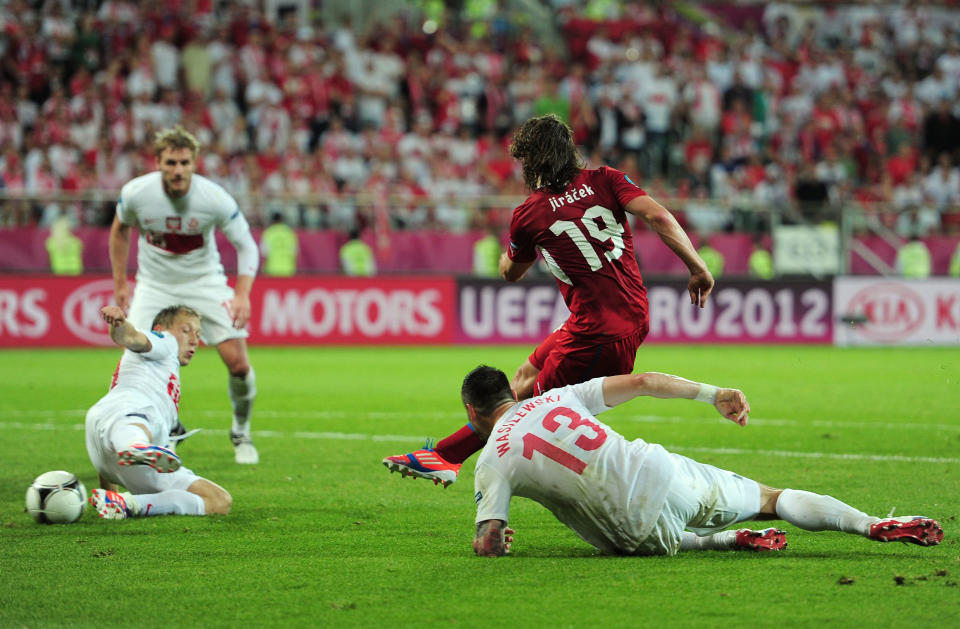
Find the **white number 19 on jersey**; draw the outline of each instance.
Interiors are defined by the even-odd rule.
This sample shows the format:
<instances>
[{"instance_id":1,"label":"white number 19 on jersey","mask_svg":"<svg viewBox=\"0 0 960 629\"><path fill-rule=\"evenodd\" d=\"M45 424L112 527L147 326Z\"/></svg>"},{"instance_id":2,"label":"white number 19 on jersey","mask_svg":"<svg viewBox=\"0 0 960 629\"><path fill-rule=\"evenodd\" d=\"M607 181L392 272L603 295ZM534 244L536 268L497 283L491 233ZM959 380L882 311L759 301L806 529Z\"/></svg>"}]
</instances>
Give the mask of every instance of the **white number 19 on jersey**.
<instances>
[{"instance_id":1,"label":"white number 19 on jersey","mask_svg":"<svg viewBox=\"0 0 960 629\"><path fill-rule=\"evenodd\" d=\"M604 256L610 261L618 259L622 255L624 247L622 236L624 232L624 227L616 221L612 211L604 207L595 205L587 209L583 215L582 222L588 234L584 233L580 227L574 221L564 220L557 220L550 227L551 232L558 236L562 234L568 235L587 261L591 271L598 271L602 266L602 262L596 251L588 240L587 235L600 242L610 241L613 246L611 250L605 251ZM597 225L596 218L602 219L603 229Z\"/></svg>"}]
</instances>

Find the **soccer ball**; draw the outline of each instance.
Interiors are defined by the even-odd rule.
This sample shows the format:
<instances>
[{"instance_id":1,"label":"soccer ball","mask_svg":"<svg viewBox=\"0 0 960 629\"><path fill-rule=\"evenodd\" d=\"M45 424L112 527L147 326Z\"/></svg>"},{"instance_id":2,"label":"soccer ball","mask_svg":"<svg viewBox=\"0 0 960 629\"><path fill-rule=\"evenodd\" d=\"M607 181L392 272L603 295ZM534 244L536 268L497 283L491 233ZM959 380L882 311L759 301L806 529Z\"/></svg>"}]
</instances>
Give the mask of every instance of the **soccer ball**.
<instances>
[{"instance_id":1,"label":"soccer ball","mask_svg":"<svg viewBox=\"0 0 960 629\"><path fill-rule=\"evenodd\" d=\"M73 523L80 519L86 503L86 491L84 485L74 474L64 471L51 471L40 475L35 479L26 492L26 510L34 520L40 523Z\"/></svg>"}]
</instances>

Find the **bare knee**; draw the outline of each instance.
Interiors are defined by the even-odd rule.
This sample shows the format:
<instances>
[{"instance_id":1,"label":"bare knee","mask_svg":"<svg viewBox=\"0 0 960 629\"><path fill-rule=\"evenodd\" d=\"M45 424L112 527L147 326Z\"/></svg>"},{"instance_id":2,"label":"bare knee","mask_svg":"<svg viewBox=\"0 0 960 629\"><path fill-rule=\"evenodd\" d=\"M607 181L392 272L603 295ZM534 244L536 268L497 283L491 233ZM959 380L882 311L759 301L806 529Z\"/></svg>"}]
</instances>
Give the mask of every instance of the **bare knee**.
<instances>
[{"instance_id":1,"label":"bare knee","mask_svg":"<svg viewBox=\"0 0 960 629\"><path fill-rule=\"evenodd\" d=\"M225 515L229 513L232 503L232 497L225 489L213 482L202 478L193 482L187 490L201 497L204 502L206 515Z\"/></svg>"},{"instance_id":2,"label":"bare knee","mask_svg":"<svg viewBox=\"0 0 960 629\"><path fill-rule=\"evenodd\" d=\"M229 514L232 504L232 497L225 489L218 488L219 491L213 492L211 495L203 496L207 515L225 515Z\"/></svg>"},{"instance_id":3,"label":"bare knee","mask_svg":"<svg viewBox=\"0 0 960 629\"><path fill-rule=\"evenodd\" d=\"M231 376L238 377L245 377L251 368L245 340L241 339L231 339L217 344L217 349Z\"/></svg>"},{"instance_id":4,"label":"bare knee","mask_svg":"<svg viewBox=\"0 0 960 629\"><path fill-rule=\"evenodd\" d=\"M776 507L780 496L783 491L782 489L773 488L760 484L761 496L761 507L759 515L764 517L761 519L777 519L777 514Z\"/></svg>"},{"instance_id":5,"label":"bare knee","mask_svg":"<svg viewBox=\"0 0 960 629\"><path fill-rule=\"evenodd\" d=\"M245 378L252 368L248 360L245 356L240 358L236 358L232 360L223 360L226 366L230 375L231 376L237 378Z\"/></svg>"}]
</instances>

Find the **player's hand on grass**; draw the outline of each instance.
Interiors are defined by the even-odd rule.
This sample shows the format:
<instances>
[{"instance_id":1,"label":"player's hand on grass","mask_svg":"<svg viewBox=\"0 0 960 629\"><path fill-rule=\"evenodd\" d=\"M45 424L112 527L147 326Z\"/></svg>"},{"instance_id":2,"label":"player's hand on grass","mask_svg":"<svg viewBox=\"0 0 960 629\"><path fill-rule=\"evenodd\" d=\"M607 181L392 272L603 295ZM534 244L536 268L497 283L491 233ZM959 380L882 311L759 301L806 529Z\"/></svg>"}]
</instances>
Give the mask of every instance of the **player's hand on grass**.
<instances>
[{"instance_id":1,"label":"player's hand on grass","mask_svg":"<svg viewBox=\"0 0 960 629\"><path fill-rule=\"evenodd\" d=\"M126 320L125 314L121 307L114 305L108 305L101 308L100 313L102 319L109 325L113 327L119 327L123 325Z\"/></svg>"},{"instance_id":2,"label":"player's hand on grass","mask_svg":"<svg viewBox=\"0 0 960 629\"><path fill-rule=\"evenodd\" d=\"M749 418L750 406L743 392L737 389L725 388L720 388L717 393L714 405L719 412L725 417L741 426L747 425Z\"/></svg>"},{"instance_id":3,"label":"player's hand on grass","mask_svg":"<svg viewBox=\"0 0 960 629\"><path fill-rule=\"evenodd\" d=\"M502 520L488 520L478 523L473 544L475 554L484 557L495 557L509 554L513 539L514 530L506 526Z\"/></svg>"},{"instance_id":4,"label":"player's hand on grass","mask_svg":"<svg viewBox=\"0 0 960 629\"><path fill-rule=\"evenodd\" d=\"M691 272L688 288L692 304L699 306L700 308L704 308L707 302L708 297L714 286L714 279L708 270L704 270Z\"/></svg>"}]
</instances>

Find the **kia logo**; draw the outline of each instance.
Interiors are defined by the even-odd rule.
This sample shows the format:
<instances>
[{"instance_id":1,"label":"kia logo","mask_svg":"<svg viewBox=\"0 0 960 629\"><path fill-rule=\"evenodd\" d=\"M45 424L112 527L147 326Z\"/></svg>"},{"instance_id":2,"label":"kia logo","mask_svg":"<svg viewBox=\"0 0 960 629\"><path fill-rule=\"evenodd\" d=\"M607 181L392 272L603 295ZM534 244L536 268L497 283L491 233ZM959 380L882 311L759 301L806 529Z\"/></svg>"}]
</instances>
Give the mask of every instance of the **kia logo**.
<instances>
[{"instance_id":1,"label":"kia logo","mask_svg":"<svg viewBox=\"0 0 960 629\"><path fill-rule=\"evenodd\" d=\"M863 316L867 320L859 329L864 337L879 341L893 341L904 340L921 326L925 312L923 300L918 293L904 284L892 283L876 283L863 288L853 295L845 312Z\"/></svg>"},{"instance_id":2,"label":"kia logo","mask_svg":"<svg viewBox=\"0 0 960 629\"><path fill-rule=\"evenodd\" d=\"M94 281L83 285L73 291L66 299L63 306L63 320L70 332L80 339L91 344L108 346L113 344L107 325L100 317L100 309L104 306L113 303L114 288L112 279Z\"/></svg>"}]
</instances>

